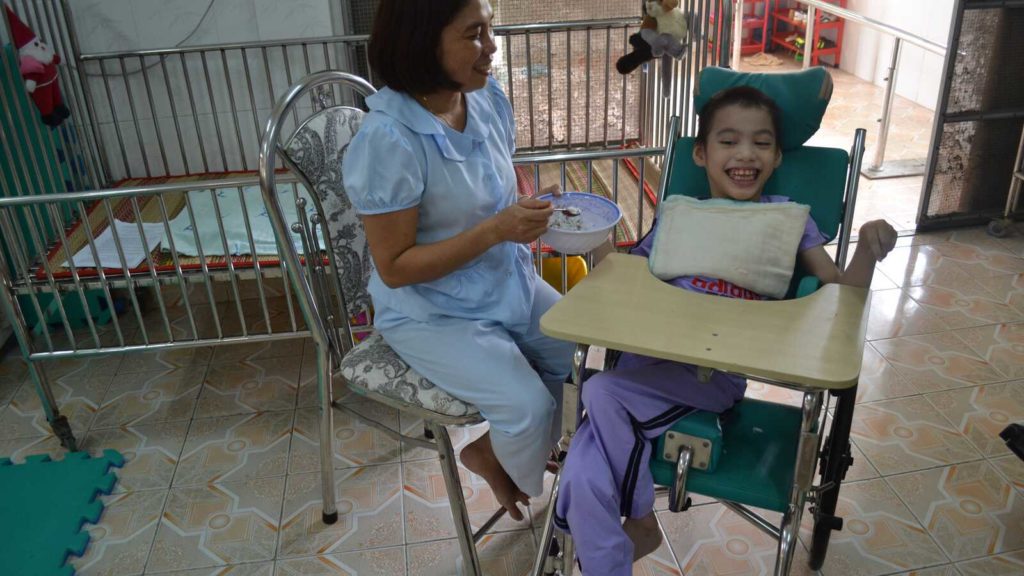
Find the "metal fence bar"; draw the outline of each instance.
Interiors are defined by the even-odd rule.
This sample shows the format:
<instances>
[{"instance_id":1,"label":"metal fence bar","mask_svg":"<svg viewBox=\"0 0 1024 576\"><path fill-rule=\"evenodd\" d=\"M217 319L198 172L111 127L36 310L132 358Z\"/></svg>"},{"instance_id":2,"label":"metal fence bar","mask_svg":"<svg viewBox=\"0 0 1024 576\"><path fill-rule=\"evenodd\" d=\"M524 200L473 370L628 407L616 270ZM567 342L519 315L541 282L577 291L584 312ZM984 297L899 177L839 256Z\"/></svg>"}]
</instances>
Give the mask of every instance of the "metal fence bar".
<instances>
[{"instance_id":1,"label":"metal fence bar","mask_svg":"<svg viewBox=\"0 0 1024 576\"><path fill-rule=\"evenodd\" d=\"M170 174L171 170L164 144L162 131L160 127L159 116L155 106L151 85L148 72L149 68L146 64L144 59L140 57L140 70L143 80L151 117L153 123L164 174ZM158 62L162 63L164 59L160 58ZM170 100L173 100L173 96L169 94Z\"/></svg>"},{"instance_id":2,"label":"metal fence bar","mask_svg":"<svg viewBox=\"0 0 1024 576\"><path fill-rule=\"evenodd\" d=\"M130 110L132 123L135 129L137 140L138 149L140 150L145 168L145 173L146 177L152 177L152 173L149 158L141 132L141 124L139 120L130 80L126 71L125 60L126 56L122 56L117 59L119 63L121 73L121 77L124 83ZM120 130L117 120L116 112L111 101L110 105L115 121L115 129ZM126 165L126 173L130 174L128 165Z\"/></svg>"}]
</instances>

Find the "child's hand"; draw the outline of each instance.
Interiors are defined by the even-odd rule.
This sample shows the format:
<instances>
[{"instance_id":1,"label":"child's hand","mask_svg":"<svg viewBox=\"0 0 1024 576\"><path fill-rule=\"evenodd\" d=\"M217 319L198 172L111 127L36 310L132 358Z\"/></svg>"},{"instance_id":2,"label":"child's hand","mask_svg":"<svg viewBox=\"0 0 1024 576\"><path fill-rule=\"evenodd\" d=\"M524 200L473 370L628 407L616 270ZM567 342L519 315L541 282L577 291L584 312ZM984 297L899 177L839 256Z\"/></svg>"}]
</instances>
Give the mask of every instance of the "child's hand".
<instances>
[{"instance_id":1,"label":"child's hand","mask_svg":"<svg viewBox=\"0 0 1024 576\"><path fill-rule=\"evenodd\" d=\"M884 220L879 219L868 222L861 226L859 233L858 245L867 246L873 256L875 261L882 261L886 256L895 246L897 238L897 234L895 230L889 223Z\"/></svg>"}]
</instances>

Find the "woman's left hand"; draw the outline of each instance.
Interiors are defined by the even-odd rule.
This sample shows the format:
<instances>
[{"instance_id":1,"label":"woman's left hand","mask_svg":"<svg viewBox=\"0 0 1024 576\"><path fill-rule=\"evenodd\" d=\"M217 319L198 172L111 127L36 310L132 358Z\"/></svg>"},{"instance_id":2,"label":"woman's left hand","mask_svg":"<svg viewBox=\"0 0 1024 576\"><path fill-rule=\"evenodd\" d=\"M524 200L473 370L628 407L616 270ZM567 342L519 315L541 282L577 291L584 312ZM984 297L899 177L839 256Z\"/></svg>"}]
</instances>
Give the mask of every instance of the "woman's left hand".
<instances>
[{"instance_id":1,"label":"woman's left hand","mask_svg":"<svg viewBox=\"0 0 1024 576\"><path fill-rule=\"evenodd\" d=\"M562 191L559 184L552 184L554 185L547 186L541 189L538 196L541 196L547 194L551 194L556 197L562 195Z\"/></svg>"}]
</instances>

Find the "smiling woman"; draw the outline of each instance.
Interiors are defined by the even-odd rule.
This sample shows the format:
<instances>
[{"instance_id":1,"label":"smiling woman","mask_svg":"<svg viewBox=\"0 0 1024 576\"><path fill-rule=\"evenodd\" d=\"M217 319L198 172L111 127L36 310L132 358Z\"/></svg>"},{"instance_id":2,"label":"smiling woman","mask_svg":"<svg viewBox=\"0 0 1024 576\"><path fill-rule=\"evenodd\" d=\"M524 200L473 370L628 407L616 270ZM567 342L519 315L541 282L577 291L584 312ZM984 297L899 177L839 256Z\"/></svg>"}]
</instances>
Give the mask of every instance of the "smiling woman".
<instances>
[{"instance_id":1,"label":"smiling woman","mask_svg":"<svg viewBox=\"0 0 1024 576\"><path fill-rule=\"evenodd\" d=\"M370 66L386 86L365 101L371 111L347 150L343 167L345 188L362 219L375 267L368 286L376 309L375 328L408 365L448 393L475 406L489 422L491 431L462 450L462 464L485 479L513 519L523 519L517 505L541 493L546 460L560 429L555 420L562 385L570 370L573 345L540 334L539 318L560 296L538 277L527 245L547 230L552 202L529 197L519 198L511 158L515 150L513 112L506 96L491 74L496 48L492 27L493 11L488 0L382 0L369 45ZM558 187L541 192L558 193Z\"/></svg>"}]
</instances>

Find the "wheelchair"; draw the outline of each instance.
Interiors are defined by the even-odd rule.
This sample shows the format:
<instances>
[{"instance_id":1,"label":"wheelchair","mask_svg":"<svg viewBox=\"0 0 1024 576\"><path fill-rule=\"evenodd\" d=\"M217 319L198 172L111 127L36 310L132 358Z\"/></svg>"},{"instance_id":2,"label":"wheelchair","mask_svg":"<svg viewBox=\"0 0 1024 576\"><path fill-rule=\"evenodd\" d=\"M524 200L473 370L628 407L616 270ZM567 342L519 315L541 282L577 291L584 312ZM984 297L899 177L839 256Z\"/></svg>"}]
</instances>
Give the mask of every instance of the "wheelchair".
<instances>
[{"instance_id":1,"label":"wheelchair","mask_svg":"<svg viewBox=\"0 0 1024 576\"><path fill-rule=\"evenodd\" d=\"M650 465L656 486L668 491L670 511L681 512L690 507L689 493L712 497L778 541L775 575L788 574L793 562L803 509L809 502L813 524L809 564L816 571L824 562L831 532L842 529L843 520L835 514L841 483L853 461L849 438L866 327L869 292L860 288L829 286L819 290L818 280L796 269L786 300L769 304L788 311L769 320L759 317L735 318L740 301L696 295L666 286L648 273L645 259L617 254L606 259L541 319L543 332L578 343L572 379L577 387L577 423L582 416L582 390L589 345L606 347L605 369L613 368L617 349L696 364L700 373L718 369L803 392L800 407L745 398L724 414L696 411L678 421L655 442ZM720 67L702 70L693 100L696 111L716 92L737 85L754 86L774 99L781 109L783 162L766 185L765 194L781 194L808 206L821 232L836 243L835 261L840 265L846 260L866 130L856 129L852 151L803 145L818 128L831 94L831 78L824 68L777 74L740 73ZM706 173L692 161L693 138L680 135L681 120L673 117L659 189L659 202L676 193L699 198L709 196ZM553 505L558 493L557 479L541 539L533 571L534 575L572 574L575 557L571 535L553 531ZM808 319L818 326L820 342L788 359L774 347L788 340L787 327L808 325ZM711 347L728 331L748 333L750 360L728 358ZM674 345L668 322L687 325L695 342ZM781 524L774 526L751 508L782 512ZM689 328L707 323L709 335Z\"/></svg>"}]
</instances>

